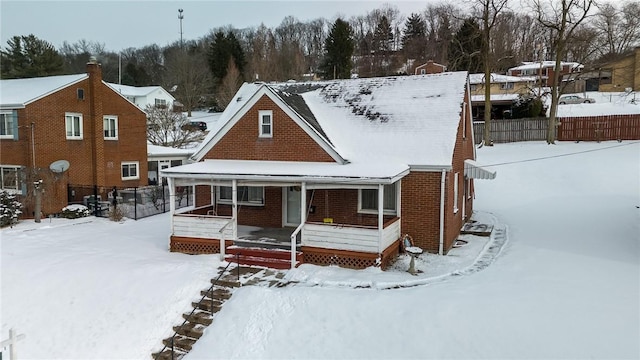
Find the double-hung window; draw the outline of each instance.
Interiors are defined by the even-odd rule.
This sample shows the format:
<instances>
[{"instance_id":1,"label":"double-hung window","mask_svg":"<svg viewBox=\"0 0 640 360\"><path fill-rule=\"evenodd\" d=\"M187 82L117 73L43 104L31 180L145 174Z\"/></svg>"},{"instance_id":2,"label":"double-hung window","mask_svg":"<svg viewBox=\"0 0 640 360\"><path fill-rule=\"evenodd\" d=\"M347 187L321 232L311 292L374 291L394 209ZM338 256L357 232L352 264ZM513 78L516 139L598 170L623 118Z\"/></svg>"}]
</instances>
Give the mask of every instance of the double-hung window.
<instances>
[{"instance_id":1,"label":"double-hung window","mask_svg":"<svg viewBox=\"0 0 640 360\"><path fill-rule=\"evenodd\" d=\"M139 179L139 162L135 161L137 162L122 162L121 166L122 174L122 180L132 180Z\"/></svg>"},{"instance_id":2,"label":"double-hung window","mask_svg":"<svg viewBox=\"0 0 640 360\"><path fill-rule=\"evenodd\" d=\"M0 183L1 189L12 193L16 193L20 191L21 187L20 178L20 167L18 166L2 165L4 166L0 166Z\"/></svg>"},{"instance_id":3,"label":"double-hung window","mask_svg":"<svg viewBox=\"0 0 640 360\"><path fill-rule=\"evenodd\" d=\"M259 113L259 137L271 138L273 135L273 111L269 110L260 110Z\"/></svg>"},{"instance_id":4,"label":"double-hung window","mask_svg":"<svg viewBox=\"0 0 640 360\"><path fill-rule=\"evenodd\" d=\"M6 112L2 111L4 112L0 112L0 138L5 139L14 137L14 122L15 120L12 111Z\"/></svg>"},{"instance_id":5,"label":"double-hung window","mask_svg":"<svg viewBox=\"0 0 640 360\"><path fill-rule=\"evenodd\" d=\"M74 113L65 113L66 139L83 139L83 119L82 114Z\"/></svg>"},{"instance_id":6,"label":"double-hung window","mask_svg":"<svg viewBox=\"0 0 640 360\"><path fill-rule=\"evenodd\" d=\"M238 186L237 189L237 200L239 204L248 205L264 205L264 187ZM233 200L232 187L220 186L218 194L218 202L230 204Z\"/></svg>"},{"instance_id":7,"label":"double-hung window","mask_svg":"<svg viewBox=\"0 0 640 360\"><path fill-rule=\"evenodd\" d=\"M103 117L104 137L105 140L118 140L118 120L117 116L108 115Z\"/></svg>"},{"instance_id":8,"label":"double-hung window","mask_svg":"<svg viewBox=\"0 0 640 360\"><path fill-rule=\"evenodd\" d=\"M378 189L359 189L359 204L358 211L362 213L378 213ZM397 213L397 188L396 184L390 184L388 185L384 185L383 201L383 210L384 214L393 215Z\"/></svg>"}]
</instances>

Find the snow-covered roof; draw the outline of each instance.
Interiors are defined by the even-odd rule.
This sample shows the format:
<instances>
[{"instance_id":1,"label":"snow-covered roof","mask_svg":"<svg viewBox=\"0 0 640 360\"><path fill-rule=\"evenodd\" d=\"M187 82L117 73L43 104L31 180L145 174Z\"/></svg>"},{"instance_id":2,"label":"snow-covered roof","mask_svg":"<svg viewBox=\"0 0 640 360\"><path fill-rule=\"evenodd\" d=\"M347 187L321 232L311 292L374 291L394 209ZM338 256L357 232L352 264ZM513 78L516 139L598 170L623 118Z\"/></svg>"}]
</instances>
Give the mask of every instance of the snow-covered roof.
<instances>
[{"instance_id":1,"label":"snow-covered roof","mask_svg":"<svg viewBox=\"0 0 640 360\"><path fill-rule=\"evenodd\" d=\"M166 90L160 86L151 86L139 87L109 83L105 83L112 88L117 92L125 96L139 97L143 97L148 95L154 91L159 90L166 92Z\"/></svg>"},{"instance_id":2,"label":"snow-covered roof","mask_svg":"<svg viewBox=\"0 0 640 360\"><path fill-rule=\"evenodd\" d=\"M519 98L519 94L491 94L490 99L490 101L494 102L507 101L513 101ZM485 96L483 95L472 95L471 97L471 101L474 102L484 102L485 100Z\"/></svg>"},{"instance_id":3,"label":"snow-covered roof","mask_svg":"<svg viewBox=\"0 0 640 360\"><path fill-rule=\"evenodd\" d=\"M161 170L163 175L173 174L175 178L202 179L213 179L217 177L224 179L231 177L242 180L269 181L269 180L280 181L288 180L320 182L331 178L331 182L340 181L352 183L392 183L408 173L409 166L398 163L357 163L341 164L334 162L305 162L283 161L233 160L207 160L195 163Z\"/></svg>"},{"instance_id":4,"label":"snow-covered roof","mask_svg":"<svg viewBox=\"0 0 640 360\"><path fill-rule=\"evenodd\" d=\"M555 61L543 61L541 62L524 62L519 66L508 69L511 71L516 70L539 69L540 67L544 68L551 67L555 67ZM569 66L573 69L577 68L581 68L585 67L581 64L576 62L566 62L562 61L561 64L562 67Z\"/></svg>"},{"instance_id":5,"label":"snow-covered roof","mask_svg":"<svg viewBox=\"0 0 640 360\"><path fill-rule=\"evenodd\" d=\"M194 149L181 149L169 147L155 145L151 144L147 144L147 152L148 156L152 157L173 156L189 157L194 153Z\"/></svg>"},{"instance_id":6,"label":"snow-covered roof","mask_svg":"<svg viewBox=\"0 0 640 360\"><path fill-rule=\"evenodd\" d=\"M526 82L533 82L537 81L537 77L529 76L513 76L491 73L491 83ZM476 73L474 74L469 74L469 80L470 84L480 84L484 83L484 77L485 77L483 73Z\"/></svg>"},{"instance_id":7,"label":"snow-covered roof","mask_svg":"<svg viewBox=\"0 0 640 360\"><path fill-rule=\"evenodd\" d=\"M467 72L449 72L436 74L413 76L340 80L318 82L265 84L261 83L243 84L221 116L219 131L209 133L193 157L199 160L222 137L249 106L253 104L258 96L267 95L279 103L330 154L337 154L336 163L330 166L314 163L286 166L296 174L301 175L298 171L327 176L348 177L358 174L363 177L389 177L411 168L418 168L439 170L451 167L467 80ZM226 167L214 168L201 162L171 170L172 174L184 171L198 173L202 171L199 166L206 167L218 174L225 171ZM278 173L278 162L259 162L271 165L266 173ZM250 164L251 173L258 172L258 168ZM315 170L307 168L312 165Z\"/></svg>"},{"instance_id":8,"label":"snow-covered roof","mask_svg":"<svg viewBox=\"0 0 640 360\"><path fill-rule=\"evenodd\" d=\"M39 77L34 78L18 79L0 80L0 108L9 109L14 108L22 108L28 104L45 96L78 82L88 78L88 74L81 74Z\"/></svg>"}]
</instances>

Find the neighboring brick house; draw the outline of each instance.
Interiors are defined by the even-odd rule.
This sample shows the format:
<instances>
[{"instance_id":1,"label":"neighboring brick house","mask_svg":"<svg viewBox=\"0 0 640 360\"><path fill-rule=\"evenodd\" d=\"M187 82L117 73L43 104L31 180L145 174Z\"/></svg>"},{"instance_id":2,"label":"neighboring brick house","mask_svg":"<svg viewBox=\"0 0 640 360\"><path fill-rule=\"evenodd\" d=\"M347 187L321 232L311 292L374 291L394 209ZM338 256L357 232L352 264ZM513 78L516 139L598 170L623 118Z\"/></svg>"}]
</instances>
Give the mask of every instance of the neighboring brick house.
<instances>
[{"instance_id":1,"label":"neighboring brick house","mask_svg":"<svg viewBox=\"0 0 640 360\"><path fill-rule=\"evenodd\" d=\"M539 85L545 87L550 86L549 81L553 78L555 71L555 61L540 61L538 62L524 62L519 66L508 69L507 75L520 77L524 76L529 77L537 77ZM577 76L583 68L584 66L575 62L566 62L562 61L561 64L560 80L568 80L570 76Z\"/></svg>"},{"instance_id":2,"label":"neighboring brick house","mask_svg":"<svg viewBox=\"0 0 640 360\"><path fill-rule=\"evenodd\" d=\"M614 61L602 66L599 71L599 91L610 92L621 92L630 89L633 91L640 91L640 47L636 47L631 53L616 61Z\"/></svg>"},{"instance_id":3,"label":"neighboring brick house","mask_svg":"<svg viewBox=\"0 0 640 360\"><path fill-rule=\"evenodd\" d=\"M427 63L417 66L414 71L414 74L417 75L433 74L445 72L448 68L444 65L433 62L433 60L429 60Z\"/></svg>"},{"instance_id":4,"label":"neighboring brick house","mask_svg":"<svg viewBox=\"0 0 640 360\"><path fill-rule=\"evenodd\" d=\"M454 244L464 223L473 212L473 177L493 178L496 174L476 166L467 77L466 71L421 76L373 78L290 84L244 84L234 97L220 119L224 125L216 132L211 132L193 156L195 163L166 169L161 172L168 180L171 192L175 186L197 186L196 208L188 212L173 213L170 250L192 253L238 251L235 247L220 248L223 238L227 247L242 238L240 225L279 229L298 241L297 253L292 251L292 261L283 260L286 266L297 261L360 268L375 265L386 267L397 255L403 234L409 234L416 245L430 252L445 254Z\"/></svg>"},{"instance_id":5,"label":"neighboring brick house","mask_svg":"<svg viewBox=\"0 0 640 360\"><path fill-rule=\"evenodd\" d=\"M519 96L524 95L531 94L536 85L537 78L529 76L511 76L492 73L490 81L490 87L492 110L492 118L497 119L505 117L505 113L512 110L513 103ZM483 73L469 74L469 78L472 110L474 120L483 120L484 116L485 98L485 77Z\"/></svg>"},{"instance_id":6,"label":"neighboring brick house","mask_svg":"<svg viewBox=\"0 0 640 360\"><path fill-rule=\"evenodd\" d=\"M68 75L0 81L0 112L1 116L0 149L0 163L3 189L20 194L25 207L24 215L30 217L34 215L33 193L33 181L42 180L44 192L42 206L43 216L59 213L69 202L82 202L85 196L94 195L106 200L108 191L114 186L123 187L133 187L147 184L146 115L139 108L109 87L102 80L100 64L91 60L87 65L87 74ZM59 160L66 160L70 166L66 172L52 171L50 165Z\"/></svg>"}]
</instances>

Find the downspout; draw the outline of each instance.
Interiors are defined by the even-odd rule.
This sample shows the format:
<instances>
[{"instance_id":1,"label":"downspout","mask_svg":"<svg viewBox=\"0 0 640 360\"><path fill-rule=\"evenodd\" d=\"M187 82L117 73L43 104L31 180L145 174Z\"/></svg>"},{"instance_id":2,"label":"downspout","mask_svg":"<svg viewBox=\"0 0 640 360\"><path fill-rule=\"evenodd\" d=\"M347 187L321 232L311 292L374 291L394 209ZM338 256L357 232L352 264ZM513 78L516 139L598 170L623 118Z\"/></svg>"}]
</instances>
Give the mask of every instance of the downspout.
<instances>
[{"instance_id":1,"label":"downspout","mask_svg":"<svg viewBox=\"0 0 640 360\"><path fill-rule=\"evenodd\" d=\"M444 228L445 206L445 190L446 170L443 169L441 173L441 190L440 213L440 223L439 246L439 255L443 255L444 237Z\"/></svg>"},{"instance_id":2,"label":"downspout","mask_svg":"<svg viewBox=\"0 0 640 360\"><path fill-rule=\"evenodd\" d=\"M382 245L383 240L384 222L384 216L383 218L384 212L384 184L378 184L378 252L380 257L382 257L382 250L383 252Z\"/></svg>"}]
</instances>

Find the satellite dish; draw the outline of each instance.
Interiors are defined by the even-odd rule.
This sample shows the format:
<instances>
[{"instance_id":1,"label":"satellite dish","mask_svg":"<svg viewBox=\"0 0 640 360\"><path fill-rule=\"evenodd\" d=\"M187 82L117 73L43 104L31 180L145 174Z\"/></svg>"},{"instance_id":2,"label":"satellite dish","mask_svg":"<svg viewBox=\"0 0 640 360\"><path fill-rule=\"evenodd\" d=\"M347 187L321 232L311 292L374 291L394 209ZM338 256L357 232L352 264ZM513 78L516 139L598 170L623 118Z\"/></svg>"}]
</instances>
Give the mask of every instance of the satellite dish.
<instances>
[{"instance_id":1,"label":"satellite dish","mask_svg":"<svg viewBox=\"0 0 640 360\"><path fill-rule=\"evenodd\" d=\"M59 160L52 162L50 165L50 170L56 173L62 173L69 169L70 163L66 160Z\"/></svg>"}]
</instances>

